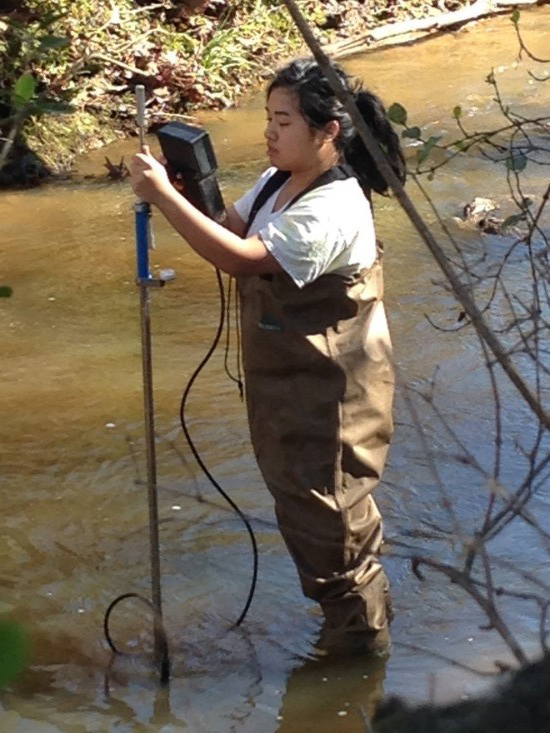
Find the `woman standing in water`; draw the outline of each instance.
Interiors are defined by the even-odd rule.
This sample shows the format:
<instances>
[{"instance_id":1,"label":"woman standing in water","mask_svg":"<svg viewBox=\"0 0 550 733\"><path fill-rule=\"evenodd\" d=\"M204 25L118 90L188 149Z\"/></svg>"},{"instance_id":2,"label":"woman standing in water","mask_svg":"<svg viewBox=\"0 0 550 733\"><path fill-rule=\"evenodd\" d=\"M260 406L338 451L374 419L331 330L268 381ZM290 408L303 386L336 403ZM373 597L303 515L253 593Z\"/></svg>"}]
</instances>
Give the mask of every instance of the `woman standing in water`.
<instances>
[{"instance_id":1,"label":"woman standing in water","mask_svg":"<svg viewBox=\"0 0 550 733\"><path fill-rule=\"evenodd\" d=\"M390 603L387 579L378 557L382 536L381 518L371 494L382 474L392 431L393 376L390 341L382 298L382 273L371 208L371 192L385 193L388 187L359 138L349 117L314 60L305 59L290 63L277 74L267 89L267 149L271 164L252 189L228 209L224 227L202 214L173 187L163 166L147 152L134 157L131 181L137 196L155 205L200 256L238 279L241 302L244 370L249 425L256 459L274 499L279 528L296 565L304 593L321 605L325 619L317 647L319 652L386 652L389 648ZM335 70L354 97L362 115L401 181L405 179L405 166L399 140L378 97L351 83L343 70L334 63Z\"/></svg>"}]
</instances>

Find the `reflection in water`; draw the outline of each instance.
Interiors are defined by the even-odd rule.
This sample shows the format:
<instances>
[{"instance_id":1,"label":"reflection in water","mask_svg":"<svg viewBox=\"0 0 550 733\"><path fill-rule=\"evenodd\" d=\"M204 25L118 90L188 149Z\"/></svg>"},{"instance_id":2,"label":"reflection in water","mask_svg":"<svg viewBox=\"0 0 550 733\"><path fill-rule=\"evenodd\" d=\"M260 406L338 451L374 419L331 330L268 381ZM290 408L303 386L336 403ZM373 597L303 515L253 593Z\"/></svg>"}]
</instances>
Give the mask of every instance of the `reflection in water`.
<instances>
[{"instance_id":1,"label":"reflection in water","mask_svg":"<svg viewBox=\"0 0 550 733\"><path fill-rule=\"evenodd\" d=\"M280 723L276 733L364 733L366 729L365 718L371 720L384 694L383 685L386 673L386 660L378 658L367 658L363 659L344 658L339 660L309 660L303 665L295 669L288 680L279 715Z\"/></svg>"},{"instance_id":2,"label":"reflection in water","mask_svg":"<svg viewBox=\"0 0 550 733\"><path fill-rule=\"evenodd\" d=\"M55 184L36 191L3 193L0 199L0 278L14 287L14 297L0 302L3 368L0 390L4 419L0 428L1 499L3 527L0 600L12 606L14 617L28 624L34 643L33 667L0 702L0 731L129 731L274 733L278 730L361 730L358 707L373 708L382 688L384 668L368 671L352 666L323 674L321 663L303 662L319 623L301 594L297 577L274 524L271 502L252 459L243 407L236 388L225 376L221 352L200 377L189 401L189 428L207 466L252 520L260 549L260 578L245 630L232 629L246 596L251 574L250 548L240 521L213 491L195 465L181 435L177 411L183 387L210 344L218 321L218 298L213 271L186 248L158 216L154 221L157 246L151 257L154 267L174 267L178 279L152 297L154 379L157 425L164 610L174 673L168 693L158 691L155 673L144 659L117 658L104 679L111 658L102 638L103 613L120 592L150 593L144 458L138 292L134 284L133 199L127 185L79 184ZM469 336L435 333L424 313L454 313L452 299L432 285L436 268L391 200L375 200L376 223L386 246L387 300L398 364L409 380L430 376L438 365L442 399L457 430L484 462L486 441L494 429L484 372ZM531 111L548 106L549 85L531 87L522 68L515 68L516 44L512 23L505 17L423 43L350 59L345 64L388 102L402 101L414 122L450 129L452 106L462 103L465 117L478 109L489 126L494 123L489 87L483 81L491 65L506 80L505 93ZM492 636L478 629L486 621L456 586L412 581L407 564L387 559L397 616L393 624L394 652L387 667L386 691L424 699L429 693L429 673L437 671L436 698L443 699L479 689L480 682L412 649L430 648L487 669L502 652ZM413 443L403 415L398 415L397 430L379 502L389 533L411 514L436 523L444 514L423 454ZM203 116L218 154L226 201L240 195L264 165L262 96L240 108ZM464 202L485 193L489 163L468 154L453 175L439 174L431 186L445 216L456 216ZM448 461L444 473L466 531L475 525L486 499L467 466L454 463L444 435L431 425L434 450ZM117 644L136 651L150 647L151 618L134 608L118 609L114 623ZM535 540L523 529L501 541L507 556L521 556L535 573L546 567ZM521 13L534 52L543 54L550 9ZM511 394L504 408L519 439L529 432L529 418ZM517 613L513 623L527 641L538 634L531 617ZM82 172L101 172L105 150L83 163ZM503 476L514 474L517 455L512 450L503 455ZM507 197L506 186L491 171L492 196ZM499 240L485 238L488 255L499 256ZM463 232L473 250L481 244L478 232ZM133 152L134 141L118 146L112 157Z\"/></svg>"}]
</instances>

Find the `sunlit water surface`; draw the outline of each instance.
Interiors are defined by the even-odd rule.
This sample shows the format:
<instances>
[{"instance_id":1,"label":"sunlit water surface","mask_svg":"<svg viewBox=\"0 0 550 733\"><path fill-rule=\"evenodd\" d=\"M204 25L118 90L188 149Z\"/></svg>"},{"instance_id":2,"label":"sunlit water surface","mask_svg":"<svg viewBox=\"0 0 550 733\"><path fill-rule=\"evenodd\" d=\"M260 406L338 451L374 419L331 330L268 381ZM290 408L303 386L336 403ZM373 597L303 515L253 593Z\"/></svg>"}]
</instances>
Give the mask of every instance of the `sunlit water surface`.
<instances>
[{"instance_id":1,"label":"sunlit water surface","mask_svg":"<svg viewBox=\"0 0 550 733\"><path fill-rule=\"evenodd\" d=\"M387 667L365 662L329 668L307 660L320 620L313 606L302 597L296 575L274 524L272 504L251 455L243 406L234 383L225 374L221 348L197 381L188 403L188 424L204 462L252 521L260 549L260 576L253 604L241 630L230 630L246 599L253 567L248 537L240 521L201 475L182 436L178 415L181 393L214 336L220 304L213 272L156 216L154 266L175 268L177 280L151 294L164 610L173 667L170 688L160 691L146 658L118 657L113 663L102 633L104 611L119 592L134 591L149 595L148 517L146 500L138 288L134 285L133 197L127 184L106 184L83 176L101 174L104 150L81 162L78 181L0 195L1 279L14 287L14 297L0 301L3 364L0 394L3 406L0 497L4 532L0 570L0 598L28 628L33 642L32 665L0 702L0 731L173 731L239 733L363 731L360 705L369 713L383 694L396 693L414 700L459 698L482 689L488 681L454 666L444 656L486 670L509 655L495 634L478 630L485 618L460 590L435 576L420 584L405 561L387 558L397 615L393 627L395 648ZM494 426L491 395L475 339L466 332L453 335L433 330L425 315L453 324L460 309L433 281L439 277L432 259L393 202L377 198L374 208L379 232L386 245L387 303L401 378L408 383L432 376L437 365L439 402L478 458L490 467ZM399 47L346 60L345 64L389 103L398 99L408 109L411 122L439 131L452 130L451 109L458 104L488 127L498 119L485 76L494 67L506 96L530 114L549 106L550 89L530 82L524 65L516 68L516 43L510 19L503 17L408 47ZM377 494L390 538L427 518L445 525L447 517L401 398L397 407L397 430L384 485ZM241 194L264 166L263 97L260 93L238 109L205 115L201 121L211 133L220 164L224 196L228 201ZM487 163L471 156L429 185L444 217L456 216L465 202L478 195L508 200L504 177L493 174ZM428 435L465 530L478 525L488 497L467 469L447 458L449 438L428 423ZM145 610L130 600L113 614L112 631L118 645L132 652L149 648L151 622ZM519 557L541 573L548 563L534 538L518 526L500 540L503 556ZM523 15L523 24L534 51L544 54L550 10L540 9ZM520 605L511 609L511 622L526 648L536 650L536 620ZM530 416L510 389L504 415L512 416L517 434L529 432ZM134 151L132 140L105 151L114 160ZM548 499L540 496L537 512L548 518ZM513 477L517 465L504 459L503 475ZM475 247L481 237L471 230L462 235ZM411 193L429 219L434 217L411 187ZM498 251L499 239L484 241ZM234 348L228 362L235 372Z\"/></svg>"}]
</instances>

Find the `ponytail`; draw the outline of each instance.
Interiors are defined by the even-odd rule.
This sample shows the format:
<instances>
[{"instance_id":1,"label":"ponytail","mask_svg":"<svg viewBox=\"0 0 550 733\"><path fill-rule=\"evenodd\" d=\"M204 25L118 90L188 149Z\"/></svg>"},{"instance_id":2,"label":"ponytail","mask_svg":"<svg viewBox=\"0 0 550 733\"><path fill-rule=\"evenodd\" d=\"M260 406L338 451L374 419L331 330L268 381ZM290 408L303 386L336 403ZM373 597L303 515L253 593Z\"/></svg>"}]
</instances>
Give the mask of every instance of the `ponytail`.
<instances>
[{"instance_id":1,"label":"ponytail","mask_svg":"<svg viewBox=\"0 0 550 733\"><path fill-rule=\"evenodd\" d=\"M389 165L401 183L405 184L406 174L406 165L399 138L388 119L386 111L380 99L370 92L360 88L354 94L355 101L363 120L386 155ZM351 166L365 192L373 190L382 195L387 194L389 188L387 183L364 144L356 130L354 135L344 147L343 151L346 163Z\"/></svg>"}]
</instances>

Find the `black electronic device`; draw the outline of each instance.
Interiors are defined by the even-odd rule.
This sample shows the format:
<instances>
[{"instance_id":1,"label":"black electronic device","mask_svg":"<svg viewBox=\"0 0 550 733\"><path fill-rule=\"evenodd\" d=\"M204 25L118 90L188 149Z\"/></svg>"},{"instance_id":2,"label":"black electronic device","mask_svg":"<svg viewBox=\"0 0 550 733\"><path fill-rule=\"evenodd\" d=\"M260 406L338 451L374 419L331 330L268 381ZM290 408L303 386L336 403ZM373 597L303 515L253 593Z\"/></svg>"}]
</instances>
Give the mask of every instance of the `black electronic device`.
<instances>
[{"instance_id":1,"label":"black electronic device","mask_svg":"<svg viewBox=\"0 0 550 733\"><path fill-rule=\"evenodd\" d=\"M176 185L178 180L182 182L184 196L201 211L215 220L221 220L226 212L216 176L217 163L214 151L208 133L202 129L198 127L179 122L175 122L164 125L156 132L163 154L167 161L170 174Z\"/></svg>"}]
</instances>

